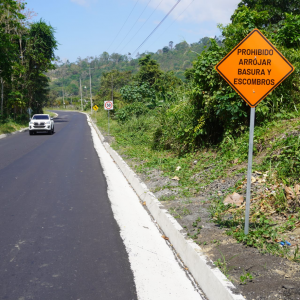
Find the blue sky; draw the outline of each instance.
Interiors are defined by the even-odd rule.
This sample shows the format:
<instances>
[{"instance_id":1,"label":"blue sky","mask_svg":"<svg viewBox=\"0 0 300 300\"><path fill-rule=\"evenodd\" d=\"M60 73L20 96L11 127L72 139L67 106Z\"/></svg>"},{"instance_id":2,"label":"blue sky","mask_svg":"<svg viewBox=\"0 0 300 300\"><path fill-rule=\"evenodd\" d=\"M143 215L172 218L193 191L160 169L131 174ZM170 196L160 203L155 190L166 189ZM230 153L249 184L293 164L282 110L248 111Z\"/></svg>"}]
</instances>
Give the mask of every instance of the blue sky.
<instances>
[{"instance_id":1,"label":"blue sky","mask_svg":"<svg viewBox=\"0 0 300 300\"><path fill-rule=\"evenodd\" d=\"M101 0L26 0L28 8L34 10L37 14L36 20L42 18L53 26L56 31L56 37L60 45L55 54L64 60L68 59L72 62L76 61L77 57L97 56L106 51L110 53L116 52L123 54L134 53L134 58L137 49L151 32L177 2L179 0L111 0L107 1ZM217 26L218 22L226 25L240 0L181 0L164 22L138 51L140 53L147 51L155 52L173 41L174 45L185 40L189 43L197 42L203 37L208 36L221 35Z\"/></svg>"}]
</instances>

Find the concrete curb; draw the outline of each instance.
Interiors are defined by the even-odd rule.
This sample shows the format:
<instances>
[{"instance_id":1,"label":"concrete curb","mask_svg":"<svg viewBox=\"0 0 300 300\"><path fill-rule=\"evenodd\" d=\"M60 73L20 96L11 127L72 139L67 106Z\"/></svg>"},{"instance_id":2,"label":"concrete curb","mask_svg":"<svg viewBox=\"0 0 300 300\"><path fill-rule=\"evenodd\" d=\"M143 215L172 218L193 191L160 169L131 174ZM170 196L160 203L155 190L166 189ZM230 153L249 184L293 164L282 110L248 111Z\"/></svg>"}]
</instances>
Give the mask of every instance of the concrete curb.
<instances>
[{"instance_id":1,"label":"concrete curb","mask_svg":"<svg viewBox=\"0 0 300 300\"><path fill-rule=\"evenodd\" d=\"M104 146L124 175L142 201L145 201L148 209L172 244L185 265L187 266L190 272L205 294L210 300L246 300L243 296L234 292L235 288L234 286L219 269L214 266L212 261L205 256L199 246L186 236L182 227L168 212L154 195L154 194L149 191L147 187L139 178L115 150L114 151L106 141L103 136L88 114L87 115L89 120L98 134Z\"/></svg>"},{"instance_id":2,"label":"concrete curb","mask_svg":"<svg viewBox=\"0 0 300 300\"><path fill-rule=\"evenodd\" d=\"M28 131L28 127L26 128L24 128L20 130L10 133L6 134L2 134L0 135L0 139L4 138L11 135L21 132Z\"/></svg>"}]
</instances>

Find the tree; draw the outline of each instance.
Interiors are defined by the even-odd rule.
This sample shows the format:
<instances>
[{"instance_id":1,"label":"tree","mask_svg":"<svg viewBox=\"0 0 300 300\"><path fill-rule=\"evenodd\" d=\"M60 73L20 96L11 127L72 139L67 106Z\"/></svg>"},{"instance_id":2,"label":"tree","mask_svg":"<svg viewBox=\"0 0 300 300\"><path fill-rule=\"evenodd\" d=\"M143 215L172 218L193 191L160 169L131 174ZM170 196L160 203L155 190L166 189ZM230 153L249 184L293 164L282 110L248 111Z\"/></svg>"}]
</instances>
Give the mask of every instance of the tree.
<instances>
[{"instance_id":1,"label":"tree","mask_svg":"<svg viewBox=\"0 0 300 300\"><path fill-rule=\"evenodd\" d=\"M158 77L159 78L162 73L162 72L159 67L159 64L153 59L151 59L151 55L148 54L143 57L139 59L139 64L140 68L138 73L136 76L137 81L141 84L144 83L148 83L151 87L155 82Z\"/></svg>"},{"instance_id":2,"label":"tree","mask_svg":"<svg viewBox=\"0 0 300 300\"><path fill-rule=\"evenodd\" d=\"M165 53L169 52L169 50L170 50L168 46L165 46L165 48L164 46L162 50L164 54Z\"/></svg>"},{"instance_id":3,"label":"tree","mask_svg":"<svg viewBox=\"0 0 300 300\"><path fill-rule=\"evenodd\" d=\"M266 26L270 24L276 24L281 21L285 19L285 13L296 15L300 15L300 9L299 0L242 0L238 6L241 7L245 6L251 10L254 10L258 12L269 12L270 18L262 25Z\"/></svg>"},{"instance_id":4,"label":"tree","mask_svg":"<svg viewBox=\"0 0 300 300\"><path fill-rule=\"evenodd\" d=\"M8 115L25 115L26 107L32 106L34 112L40 112L47 98L48 88L48 79L45 73L50 69L54 69L55 65L51 61L55 61L54 50L56 47L56 42L53 28L42 20L35 23L30 23L30 20L33 15L33 11L25 10L25 3L21 0L2 0L0 7L0 75L4 86L3 101L1 101L1 117L4 118L4 112Z\"/></svg>"},{"instance_id":5,"label":"tree","mask_svg":"<svg viewBox=\"0 0 300 300\"><path fill-rule=\"evenodd\" d=\"M169 45L170 50L173 50L173 41L171 41L170 40Z\"/></svg>"},{"instance_id":6,"label":"tree","mask_svg":"<svg viewBox=\"0 0 300 300\"><path fill-rule=\"evenodd\" d=\"M131 76L132 76L130 71L125 72L121 72L115 69L109 72L104 72L101 77L100 87L100 91L98 93L98 99L102 101L107 100L111 98L112 91L113 91L114 99L120 99L120 96L121 97L119 92L120 88L128 84L131 80Z\"/></svg>"},{"instance_id":7,"label":"tree","mask_svg":"<svg viewBox=\"0 0 300 300\"><path fill-rule=\"evenodd\" d=\"M188 49L189 48L189 44L185 41L184 41L180 43L175 45L175 49L179 51L182 50Z\"/></svg>"},{"instance_id":8,"label":"tree","mask_svg":"<svg viewBox=\"0 0 300 300\"><path fill-rule=\"evenodd\" d=\"M54 34L54 30L52 26L46 24L43 20L39 20L41 21L36 22L31 25L28 37L26 48L27 69L28 91L28 95L29 101L28 106L33 106L33 111L35 107L38 110L35 112L42 112L42 105L36 105L37 101L42 100L40 97L45 93L45 87L48 86L47 80L41 75L49 70L55 68L54 64L52 63L55 59L54 51L57 47L57 43ZM39 86L42 82L44 87Z\"/></svg>"}]
</instances>

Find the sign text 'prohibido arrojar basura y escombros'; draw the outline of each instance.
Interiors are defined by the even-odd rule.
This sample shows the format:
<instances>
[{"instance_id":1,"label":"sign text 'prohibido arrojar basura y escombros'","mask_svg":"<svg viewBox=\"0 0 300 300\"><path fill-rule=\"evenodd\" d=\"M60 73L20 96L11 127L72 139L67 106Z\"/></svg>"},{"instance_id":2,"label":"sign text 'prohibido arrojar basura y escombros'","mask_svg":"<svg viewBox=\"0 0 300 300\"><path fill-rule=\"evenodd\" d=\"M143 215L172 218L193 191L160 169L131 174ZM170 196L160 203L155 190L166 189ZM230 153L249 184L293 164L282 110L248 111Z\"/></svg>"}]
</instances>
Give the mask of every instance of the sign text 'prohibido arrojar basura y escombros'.
<instances>
[{"instance_id":1,"label":"sign text 'prohibido arrojar basura y escombros'","mask_svg":"<svg viewBox=\"0 0 300 300\"><path fill-rule=\"evenodd\" d=\"M220 61L215 68L219 73L240 95L251 107L254 107L261 101L285 79L294 71L294 68L286 59L268 40L258 29L255 29Z\"/></svg>"}]
</instances>

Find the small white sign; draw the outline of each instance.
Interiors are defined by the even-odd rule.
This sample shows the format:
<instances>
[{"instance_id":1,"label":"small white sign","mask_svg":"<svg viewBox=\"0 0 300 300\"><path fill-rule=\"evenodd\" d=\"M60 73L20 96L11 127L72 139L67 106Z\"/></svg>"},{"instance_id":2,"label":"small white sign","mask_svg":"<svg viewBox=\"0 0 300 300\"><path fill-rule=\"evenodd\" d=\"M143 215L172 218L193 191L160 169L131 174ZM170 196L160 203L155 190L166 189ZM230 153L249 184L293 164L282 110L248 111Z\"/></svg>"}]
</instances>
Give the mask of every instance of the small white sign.
<instances>
[{"instance_id":1,"label":"small white sign","mask_svg":"<svg viewBox=\"0 0 300 300\"><path fill-rule=\"evenodd\" d=\"M32 113L32 109L30 108L27 109L28 114L31 114Z\"/></svg>"},{"instance_id":2,"label":"small white sign","mask_svg":"<svg viewBox=\"0 0 300 300\"><path fill-rule=\"evenodd\" d=\"M107 110L113 110L113 101L104 101L104 109Z\"/></svg>"}]
</instances>

